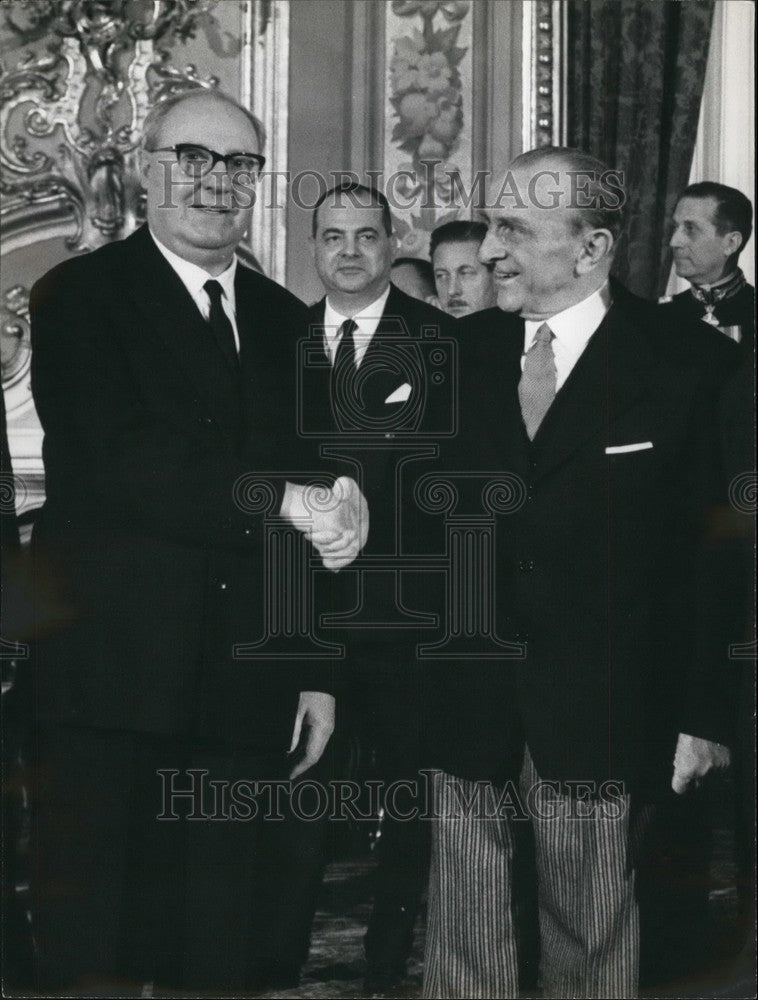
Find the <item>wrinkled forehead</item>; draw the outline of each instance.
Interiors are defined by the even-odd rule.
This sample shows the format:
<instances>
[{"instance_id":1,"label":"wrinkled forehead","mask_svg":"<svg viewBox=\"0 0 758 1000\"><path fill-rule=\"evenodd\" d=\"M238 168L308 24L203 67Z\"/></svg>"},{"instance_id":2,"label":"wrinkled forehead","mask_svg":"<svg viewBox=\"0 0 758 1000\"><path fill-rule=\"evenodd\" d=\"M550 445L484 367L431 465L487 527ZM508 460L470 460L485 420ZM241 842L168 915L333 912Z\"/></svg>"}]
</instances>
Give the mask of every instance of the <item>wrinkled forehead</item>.
<instances>
[{"instance_id":1,"label":"wrinkled forehead","mask_svg":"<svg viewBox=\"0 0 758 1000\"><path fill-rule=\"evenodd\" d=\"M470 264L476 266L481 266L478 259L478 253L481 242L477 240L460 240L441 243L435 248L433 263L458 266L464 264Z\"/></svg>"},{"instance_id":2,"label":"wrinkled forehead","mask_svg":"<svg viewBox=\"0 0 758 1000\"><path fill-rule=\"evenodd\" d=\"M712 198L696 198L684 197L678 202L674 212L674 220L678 223L692 222L715 227L716 220L717 202Z\"/></svg>"},{"instance_id":3,"label":"wrinkled forehead","mask_svg":"<svg viewBox=\"0 0 758 1000\"><path fill-rule=\"evenodd\" d=\"M172 145L178 143L197 143L223 152L238 151L260 153L258 137L251 121L236 107L211 95L199 95L179 104L167 114L160 127L159 140L162 145Z\"/></svg>"},{"instance_id":4,"label":"wrinkled forehead","mask_svg":"<svg viewBox=\"0 0 758 1000\"><path fill-rule=\"evenodd\" d=\"M514 164L507 171L493 177L486 190L486 205L488 213L509 214L512 210L524 212L534 209L541 210L572 207L572 198L575 193L576 185L567 166L553 161L538 161L527 166Z\"/></svg>"}]
</instances>

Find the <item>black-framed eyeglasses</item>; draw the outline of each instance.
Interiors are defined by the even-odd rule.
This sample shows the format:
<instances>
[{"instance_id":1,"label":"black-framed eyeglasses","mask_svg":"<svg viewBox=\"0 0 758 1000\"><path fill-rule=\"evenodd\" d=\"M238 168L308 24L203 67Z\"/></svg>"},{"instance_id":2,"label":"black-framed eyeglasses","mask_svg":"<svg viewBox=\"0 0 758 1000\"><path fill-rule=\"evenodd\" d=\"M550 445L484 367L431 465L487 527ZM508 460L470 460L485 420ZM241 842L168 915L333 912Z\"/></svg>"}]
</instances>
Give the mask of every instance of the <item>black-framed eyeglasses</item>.
<instances>
[{"instance_id":1,"label":"black-framed eyeglasses","mask_svg":"<svg viewBox=\"0 0 758 1000\"><path fill-rule=\"evenodd\" d=\"M153 152L175 152L180 169L188 176L193 177L204 176L212 170L218 162L222 162L228 173L235 174L242 172L256 177L262 170L265 164L265 157L259 154L243 152L233 152L226 155L198 144L190 143L180 143L170 147L159 147L148 151Z\"/></svg>"}]
</instances>

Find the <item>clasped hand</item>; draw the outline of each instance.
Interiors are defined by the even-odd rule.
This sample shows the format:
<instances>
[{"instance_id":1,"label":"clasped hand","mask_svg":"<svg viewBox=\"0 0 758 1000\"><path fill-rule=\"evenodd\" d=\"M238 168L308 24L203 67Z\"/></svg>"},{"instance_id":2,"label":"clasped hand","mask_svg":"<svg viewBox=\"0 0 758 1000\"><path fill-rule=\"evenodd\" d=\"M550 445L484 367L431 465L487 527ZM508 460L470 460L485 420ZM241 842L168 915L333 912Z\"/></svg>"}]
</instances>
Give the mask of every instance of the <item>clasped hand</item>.
<instances>
[{"instance_id":1,"label":"clasped hand","mask_svg":"<svg viewBox=\"0 0 758 1000\"><path fill-rule=\"evenodd\" d=\"M681 795L691 786L697 787L704 776L713 771L723 770L730 765L730 753L728 748L718 743L681 733L678 738L674 761L674 771L672 779L672 788L674 792Z\"/></svg>"},{"instance_id":2,"label":"clasped hand","mask_svg":"<svg viewBox=\"0 0 758 1000\"><path fill-rule=\"evenodd\" d=\"M339 477L331 489L320 486L299 486L288 482L280 514L308 537L321 556L325 568L336 571L349 565L357 556L366 543L369 526L369 514L366 500L356 482L351 477Z\"/></svg>"}]
</instances>

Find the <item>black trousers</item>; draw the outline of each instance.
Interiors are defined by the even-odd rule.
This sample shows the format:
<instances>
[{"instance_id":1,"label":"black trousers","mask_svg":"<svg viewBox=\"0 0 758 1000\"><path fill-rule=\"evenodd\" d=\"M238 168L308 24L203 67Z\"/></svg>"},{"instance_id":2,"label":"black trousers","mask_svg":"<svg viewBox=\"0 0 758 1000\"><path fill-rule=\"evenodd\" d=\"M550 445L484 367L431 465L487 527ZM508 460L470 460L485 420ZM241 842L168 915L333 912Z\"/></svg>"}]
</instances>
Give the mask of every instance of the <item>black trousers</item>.
<instances>
[{"instance_id":1,"label":"black trousers","mask_svg":"<svg viewBox=\"0 0 758 1000\"><path fill-rule=\"evenodd\" d=\"M37 760L39 777L34 826L34 920L41 958L40 989L95 988L121 982L153 982L170 987L203 990L255 989L272 970L301 966L307 953L310 918L320 873L321 849L307 825L294 820L290 812L285 759L214 747L189 746L175 739L55 725L40 733Z\"/></svg>"},{"instance_id":2,"label":"black trousers","mask_svg":"<svg viewBox=\"0 0 758 1000\"><path fill-rule=\"evenodd\" d=\"M379 967L406 959L412 946L414 925L428 877L431 840L428 821L410 817L424 814L428 805L425 784L418 774L423 762L422 749L424 724L420 689L415 667L413 649L374 651L356 657L356 667L348 689L348 709L352 725L364 745L373 749L375 758L374 777L382 781L384 788L384 812L377 849L377 867L374 883L374 903L366 938L366 953L370 964Z\"/></svg>"}]
</instances>

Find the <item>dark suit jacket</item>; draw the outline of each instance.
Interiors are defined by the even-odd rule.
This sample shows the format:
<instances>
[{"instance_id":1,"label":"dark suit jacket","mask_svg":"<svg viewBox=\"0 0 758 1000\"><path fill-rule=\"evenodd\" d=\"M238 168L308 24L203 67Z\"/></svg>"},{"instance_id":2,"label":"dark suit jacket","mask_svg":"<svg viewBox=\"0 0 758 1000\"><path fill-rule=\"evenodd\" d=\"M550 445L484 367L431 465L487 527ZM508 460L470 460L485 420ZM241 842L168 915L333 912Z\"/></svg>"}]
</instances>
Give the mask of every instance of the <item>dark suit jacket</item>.
<instances>
[{"instance_id":1,"label":"dark suit jacket","mask_svg":"<svg viewBox=\"0 0 758 1000\"><path fill-rule=\"evenodd\" d=\"M370 528L367 546L352 568L322 582L320 606L332 614L348 611L362 602L361 621L385 624L375 628L326 629L326 634L363 651L380 648L384 657L388 647L401 648L407 662L408 652L424 633L410 628L384 627L398 618L392 611L396 598L410 610L419 610L420 573L399 572L397 555L423 552L431 544L426 537L427 523L413 499L414 485L420 476L434 468L440 441L452 435L457 417L457 349L453 323L446 314L392 286L381 319L360 366L355 386L330 390L331 363L324 349L324 298L309 309L309 340L312 350L311 363L303 364L303 412L309 415L309 438L314 444L344 458L343 474L352 475L360 484L370 507ZM391 403L386 401L404 384L410 385L410 399Z\"/></svg>"},{"instance_id":2,"label":"dark suit jacket","mask_svg":"<svg viewBox=\"0 0 758 1000\"><path fill-rule=\"evenodd\" d=\"M742 362L737 372L730 377L722 396L722 422L726 455L731 478L754 468L755 442L755 289L747 283L736 295L719 303L714 310L714 315L721 326L739 326L742 338L739 345L742 356ZM688 290L678 294L670 301L658 306L666 323L690 327L691 336L697 327L699 340L705 341L713 338L714 328L708 324L698 322L705 314L705 307Z\"/></svg>"},{"instance_id":3,"label":"dark suit jacket","mask_svg":"<svg viewBox=\"0 0 758 1000\"><path fill-rule=\"evenodd\" d=\"M742 330L743 344L753 346L755 327L755 288L749 284L745 284L736 295L718 303L713 312L720 326L740 326ZM704 305L696 299L690 290L686 290L674 296L669 302L661 303L665 311L670 313L683 321L691 321L703 319L706 311Z\"/></svg>"},{"instance_id":4,"label":"dark suit jacket","mask_svg":"<svg viewBox=\"0 0 758 1000\"><path fill-rule=\"evenodd\" d=\"M41 717L80 724L170 734L193 734L251 744L283 747L289 737L298 688L328 689L328 677L304 672L304 665L232 660L232 644L260 639L265 619L264 514L278 511L285 476L299 466L295 413L295 336L305 323L304 305L273 281L240 266L236 278L237 322L241 344L239 373L226 361L186 289L143 227L129 238L58 265L34 286L31 297L33 394L45 435L46 501L34 533L41 574L57 578L68 608L56 621L41 621L38 649L38 703ZM242 509L234 490L240 477L266 472L271 484L269 501Z\"/></svg>"},{"instance_id":5,"label":"dark suit jacket","mask_svg":"<svg viewBox=\"0 0 758 1000\"><path fill-rule=\"evenodd\" d=\"M725 339L715 341L718 364L678 333L661 327L651 310L642 316L614 294L615 303L554 401L533 442L526 437L517 396L524 326L521 319L492 308L461 322L461 432L450 464L515 474L523 484L523 500L497 517L494 568L497 627L500 638L523 643L525 657L487 664L467 661L438 668L439 694L431 715L441 720L429 762L473 778L516 777L525 741L541 777L549 780L623 781L628 786L660 791L670 779L676 735L680 731L723 742L728 736L728 711L724 694L730 671L725 641L718 662L701 655L700 642L710 626L701 558L707 513L726 495L719 455L715 384L734 366L736 349ZM642 444L638 451L606 453L607 447Z\"/></svg>"}]
</instances>

